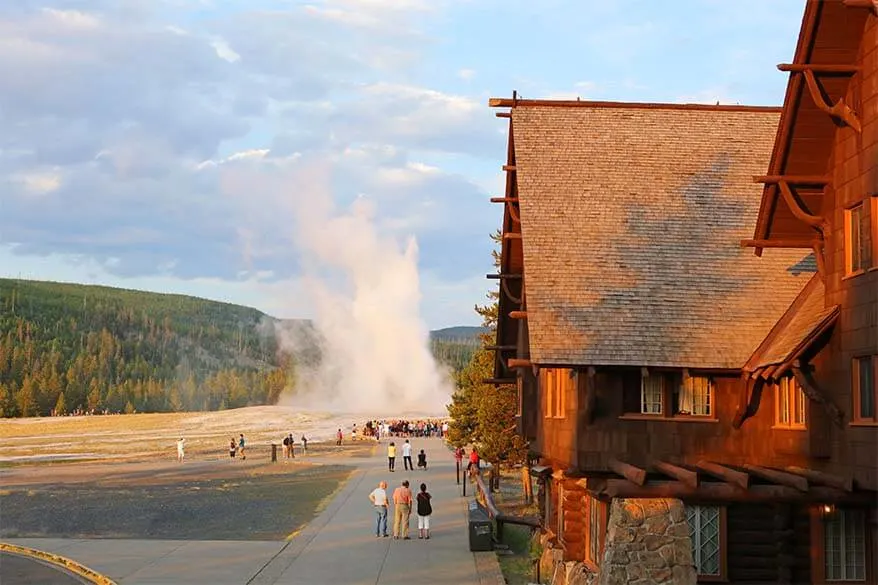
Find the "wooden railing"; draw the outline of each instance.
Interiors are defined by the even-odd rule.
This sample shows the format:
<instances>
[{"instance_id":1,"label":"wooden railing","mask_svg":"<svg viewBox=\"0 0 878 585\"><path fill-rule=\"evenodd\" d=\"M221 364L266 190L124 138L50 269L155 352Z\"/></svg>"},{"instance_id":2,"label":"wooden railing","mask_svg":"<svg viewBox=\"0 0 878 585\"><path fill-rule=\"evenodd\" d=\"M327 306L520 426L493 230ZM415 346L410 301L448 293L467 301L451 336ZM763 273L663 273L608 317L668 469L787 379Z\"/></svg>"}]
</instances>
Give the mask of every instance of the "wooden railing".
<instances>
[{"instance_id":1,"label":"wooden railing","mask_svg":"<svg viewBox=\"0 0 878 585\"><path fill-rule=\"evenodd\" d=\"M497 541L503 543L503 528L506 523L527 526L534 530L541 528L542 524L539 517L525 517L508 515L499 510L496 505L492 492L486 484L480 470L471 472L475 479L476 491L476 498L486 509L490 518L496 522L497 526Z\"/></svg>"}]
</instances>

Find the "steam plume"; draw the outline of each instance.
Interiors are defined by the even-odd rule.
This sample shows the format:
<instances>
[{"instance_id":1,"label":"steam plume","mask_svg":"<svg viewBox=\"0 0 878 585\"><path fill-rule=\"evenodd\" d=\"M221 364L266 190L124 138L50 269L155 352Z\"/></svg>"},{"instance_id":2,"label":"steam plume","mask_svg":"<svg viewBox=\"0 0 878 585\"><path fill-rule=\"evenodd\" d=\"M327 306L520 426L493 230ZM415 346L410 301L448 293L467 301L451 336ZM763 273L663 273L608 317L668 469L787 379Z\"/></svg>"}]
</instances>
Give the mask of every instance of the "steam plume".
<instances>
[{"instance_id":1,"label":"steam plume","mask_svg":"<svg viewBox=\"0 0 878 585\"><path fill-rule=\"evenodd\" d=\"M291 188L297 190L295 242L301 256L305 288L314 312L314 325L321 340L322 358L318 367L297 369L296 389L288 401L294 405L348 412L385 413L389 415L404 412L442 413L451 393L450 377L435 362L429 348L429 331L420 316L420 292L417 243L412 236L404 243L378 231L373 202L360 197L345 209L336 208L329 185L329 168L323 165L309 165L309 170L298 176ZM288 330L279 332L282 346L295 351L302 341L299 335Z\"/></svg>"}]
</instances>

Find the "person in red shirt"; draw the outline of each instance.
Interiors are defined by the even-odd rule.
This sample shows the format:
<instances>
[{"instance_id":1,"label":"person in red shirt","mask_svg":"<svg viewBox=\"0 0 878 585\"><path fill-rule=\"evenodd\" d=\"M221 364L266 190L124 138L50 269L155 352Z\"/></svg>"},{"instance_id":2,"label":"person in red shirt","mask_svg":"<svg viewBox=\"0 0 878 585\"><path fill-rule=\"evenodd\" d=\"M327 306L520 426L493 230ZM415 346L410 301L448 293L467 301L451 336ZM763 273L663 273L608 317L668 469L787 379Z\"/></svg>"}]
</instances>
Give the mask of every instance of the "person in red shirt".
<instances>
[{"instance_id":1,"label":"person in red shirt","mask_svg":"<svg viewBox=\"0 0 878 585\"><path fill-rule=\"evenodd\" d=\"M477 451L475 447L473 447L470 453L469 464L468 462L467 471L470 471L473 466L477 472L479 470L480 462L480 458Z\"/></svg>"},{"instance_id":2,"label":"person in red shirt","mask_svg":"<svg viewBox=\"0 0 878 585\"><path fill-rule=\"evenodd\" d=\"M394 508L393 538L398 540L401 536L404 540L409 540L409 523L413 498L412 493L410 489L408 480L404 480L401 486L395 489L392 496Z\"/></svg>"}]
</instances>

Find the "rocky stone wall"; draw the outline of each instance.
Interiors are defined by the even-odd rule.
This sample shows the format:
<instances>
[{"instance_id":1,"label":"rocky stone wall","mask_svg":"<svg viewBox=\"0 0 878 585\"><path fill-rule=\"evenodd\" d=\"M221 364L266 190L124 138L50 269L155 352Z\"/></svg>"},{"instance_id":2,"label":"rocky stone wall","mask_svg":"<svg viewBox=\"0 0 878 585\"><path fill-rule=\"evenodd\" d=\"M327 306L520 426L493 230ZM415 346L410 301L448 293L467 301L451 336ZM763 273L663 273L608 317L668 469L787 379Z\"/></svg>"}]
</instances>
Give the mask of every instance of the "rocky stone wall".
<instances>
[{"instance_id":1,"label":"rocky stone wall","mask_svg":"<svg viewBox=\"0 0 878 585\"><path fill-rule=\"evenodd\" d=\"M614 499L611 507L603 557L596 585L696 585L696 578L689 527L682 502L674 499Z\"/></svg>"}]
</instances>

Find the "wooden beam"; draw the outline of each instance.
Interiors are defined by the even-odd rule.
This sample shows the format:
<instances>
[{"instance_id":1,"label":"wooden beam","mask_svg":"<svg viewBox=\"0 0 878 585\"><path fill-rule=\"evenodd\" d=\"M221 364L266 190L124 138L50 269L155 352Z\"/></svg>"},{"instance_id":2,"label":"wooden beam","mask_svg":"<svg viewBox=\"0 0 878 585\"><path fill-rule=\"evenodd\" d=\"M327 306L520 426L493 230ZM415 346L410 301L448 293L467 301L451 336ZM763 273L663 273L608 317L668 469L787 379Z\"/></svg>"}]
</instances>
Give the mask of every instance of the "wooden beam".
<instances>
[{"instance_id":1,"label":"wooden beam","mask_svg":"<svg viewBox=\"0 0 878 585\"><path fill-rule=\"evenodd\" d=\"M679 481L690 488L696 488L699 482L697 473L670 463L662 461L654 461L651 466L655 470Z\"/></svg>"},{"instance_id":2,"label":"wooden beam","mask_svg":"<svg viewBox=\"0 0 878 585\"><path fill-rule=\"evenodd\" d=\"M858 8L866 8L871 9L878 16L878 0L843 0L843 4L847 7Z\"/></svg>"},{"instance_id":3,"label":"wooden beam","mask_svg":"<svg viewBox=\"0 0 878 585\"><path fill-rule=\"evenodd\" d=\"M499 118L511 118L511 112L495 112L495 116Z\"/></svg>"},{"instance_id":4,"label":"wooden beam","mask_svg":"<svg viewBox=\"0 0 878 585\"><path fill-rule=\"evenodd\" d=\"M844 428L844 416L840 409L825 395L817 385L816 381L812 377L809 369L797 360L792 367L794 377L805 395L816 403L821 405L835 425L840 428Z\"/></svg>"},{"instance_id":5,"label":"wooden beam","mask_svg":"<svg viewBox=\"0 0 878 585\"><path fill-rule=\"evenodd\" d=\"M752 177L755 183L772 184L777 184L784 182L789 184L812 185L825 185L831 183L831 177L823 175L760 175Z\"/></svg>"},{"instance_id":6,"label":"wooden beam","mask_svg":"<svg viewBox=\"0 0 878 585\"><path fill-rule=\"evenodd\" d=\"M755 485L745 490L723 482L702 482L695 488L678 481L668 482L650 482L643 487L624 479L588 478L585 489L592 495L601 499L618 498L676 498L722 502L763 502L767 503L782 502L825 503L867 503L874 500L873 492L856 492L850 493L830 487L813 487L806 493L786 486L776 485Z\"/></svg>"},{"instance_id":7,"label":"wooden beam","mask_svg":"<svg viewBox=\"0 0 878 585\"><path fill-rule=\"evenodd\" d=\"M485 276L487 277L485 278L495 280L510 279L514 280L522 278L522 274L508 273L492 273Z\"/></svg>"},{"instance_id":8,"label":"wooden beam","mask_svg":"<svg viewBox=\"0 0 878 585\"><path fill-rule=\"evenodd\" d=\"M629 481L639 486L644 486L646 479L646 471L638 467L620 461L614 458L610 458L608 462L609 468L616 473L624 477Z\"/></svg>"},{"instance_id":9,"label":"wooden beam","mask_svg":"<svg viewBox=\"0 0 878 585\"><path fill-rule=\"evenodd\" d=\"M640 103L583 100L522 99L518 98L489 98L488 103L489 107L501 108L523 106L558 107L623 107L627 109L667 109L695 111L720 111L743 112L780 112L781 108L774 106L745 106L733 104L725 104L719 105L691 103Z\"/></svg>"},{"instance_id":10,"label":"wooden beam","mask_svg":"<svg viewBox=\"0 0 878 585\"><path fill-rule=\"evenodd\" d=\"M503 240L512 240L516 239L520 240L522 237L521 233L513 232L507 232L502 235Z\"/></svg>"},{"instance_id":11,"label":"wooden beam","mask_svg":"<svg viewBox=\"0 0 878 585\"><path fill-rule=\"evenodd\" d=\"M808 491L809 487L807 479L800 476L755 465L745 463L742 467L752 474L765 480L796 489L803 492Z\"/></svg>"},{"instance_id":12,"label":"wooden beam","mask_svg":"<svg viewBox=\"0 0 878 585\"><path fill-rule=\"evenodd\" d=\"M740 241L741 247L770 248L811 248L814 244L813 240L762 239L745 239Z\"/></svg>"},{"instance_id":13,"label":"wooden beam","mask_svg":"<svg viewBox=\"0 0 878 585\"><path fill-rule=\"evenodd\" d=\"M727 483L743 489L747 489L749 485L749 475L745 473L714 463L704 460L700 460L694 465L697 469L707 474L717 478Z\"/></svg>"},{"instance_id":14,"label":"wooden beam","mask_svg":"<svg viewBox=\"0 0 878 585\"><path fill-rule=\"evenodd\" d=\"M502 197L497 197L489 199L491 203L519 203L519 198Z\"/></svg>"},{"instance_id":15,"label":"wooden beam","mask_svg":"<svg viewBox=\"0 0 878 585\"><path fill-rule=\"evenodd\" d=\"M512 351L517 349L517 345L491 345L483 347L485 350L492 351Z\"/></svg>"},{"instance_id":16,"label":"wooden beam","mask_svg":"<svg viewBox=\"0 0 878 585\"><path fill-rule=\"evenodd\" d=\"M483 384L494 385L513 385L517 383L517 378L487 378L482 380Z\"/></svg>"},{"instance_id":17,"label":"wooden beam","mask_svg":"<svg viewBox=\"0 0 878 585\"><path fill-rule=\"evenodd\" d=\"M516 165L508 165L508 164L502 166L502 170L505 171L511 172L512 171L516 171Z\"/></svg>"},{"instance_id":18,"label":"wooden beam","mask_svg":"<svg viewBox=\"0 0 878 585\"><path fill-rule=\"evenodd\" d=\"M844 477L818 471L795 466L789 466L785 468L786 472L804 477L813 483L835 488L847 492L852 492L854 487L853 478L850 476Z\"/></svg>"},{"instance_id":19,"label":"wooden beam","mask_svg":"<svg viewBox=\"0 0 878 585\"><path fill-rule=\"evenodd\" d=\"M527 319L527 311L515 310L517 311L510 311L508 314L509 318L514 319Z\"/></svg>"},{"instance_id":20,"label":"wooden beam","mask_svg":"<svg viewBox=\"0 0 878 585\"><path fill-rule=\"evenodd\" d=\"M860 67L855 65L843 64L817 64L784 63L776 65L778 70L786 72L798 72L811 71L815 73L827 73L850 74L854 74L860 71Z\"/></svg>"},{"instance_id":21,"label":"wooden beam","mask_svg":"<svg viewBox=\"0 0 878 585\"><path fill-rule=\"evenodd\" d=\"M835 105L830 105L825 99L812 70L805 70L803 73L809 92L815 105L833 118L843 122L858 133L861 133L862 127L859 119L850 107L844 102L844 98L839 98Z\"/></svg>"},{"instance_id":22,"label":"wooden beam","mask_svg":"<svg viewBox=\"0 0 878 585\"><path fill-rule=\"evenodd\" d=\"M756 378L748 377L745 383L743 402L735 416L732 425L734 429L740 429L745 420L755 415L758 411L761 401L765 380L761 376ZM760 369L753 373L755 374L759 373Z\"/></svg>"},{"instance_id":23,"label":"wooden beam","mask_svg":"<svg viewBox=\"0 0 878 585\"><path fill-rule=\"evenodd\" d=\"M792 213L796 218L810 226L819 229L821 233L826 223L823 217L813 215L803 209L801 205L794 195L789 185L786 181L779 181L777 185L784 200Z\"/></svg>"},{"instance_id":24,"label":"wooden beam","mask_svg":"<svg viewBox=\"0 0 878 585\"><path fill-rule=\"evenodd\" d=\"M511 369L516 368L523 368L532 367L532 362L528 359L511 358L507 360L507 367Z\"/></svg>"},{"instance_id":25,"label":"wooden beam","mask_svg":"<svg viewBox=\"0 0 878 585\"><path fill-rule=\"evenodd\" d=\"M585 389L584 404L581 410L584 424L590 424L593 422L596 408L596 387L595 382L596 368L590 365L587 369L585 379Z\"/></svg>"}]
</instances>

